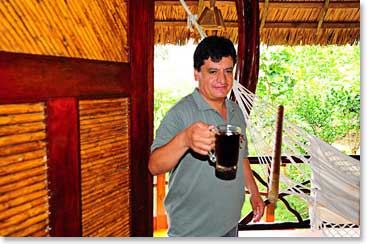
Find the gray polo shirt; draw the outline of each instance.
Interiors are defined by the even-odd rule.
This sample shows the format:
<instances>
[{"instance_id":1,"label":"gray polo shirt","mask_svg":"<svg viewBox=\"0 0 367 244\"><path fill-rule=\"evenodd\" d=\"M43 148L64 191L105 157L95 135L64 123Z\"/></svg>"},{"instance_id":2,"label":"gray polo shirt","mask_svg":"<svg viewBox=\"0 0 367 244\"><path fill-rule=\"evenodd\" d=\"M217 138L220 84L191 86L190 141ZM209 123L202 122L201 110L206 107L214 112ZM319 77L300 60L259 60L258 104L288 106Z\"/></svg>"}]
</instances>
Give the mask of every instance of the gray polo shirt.
<instances>
[{"instance_id":1,"label":"gray polo shirt","mask_svg":"<svg viewBox=\"0 0 367 244\"><path fill-rule=\"evenodd\" d=\"M239 161L236 178L232 180L227 181L219 179L215 176L215 168L209 160L208 156L200 155L190 150L185 154L175 168L169 172L169 176L168 191L165 200L165 207L168 217L169 226L168 233L169 236L188 236L197 237L202 236L209 237L222 236L235 226L240 219L241 210L245 199L244 186L243 166L242 161L248 155L247 140L244 148L240 150ZM196 88L193 93L183 98L167 112L157 131L155 139L151 147L151 151L168 143L176 134L189 126L196 121L202 121L206 123L215 125L226 124L223 118L217 111L210 107L200 94ZM233 124L241 127L242 134L245 132L245 120L241 111L238 105L232 101L226 99L227 113L227 124Z\"/></svg>"}]
</instances>

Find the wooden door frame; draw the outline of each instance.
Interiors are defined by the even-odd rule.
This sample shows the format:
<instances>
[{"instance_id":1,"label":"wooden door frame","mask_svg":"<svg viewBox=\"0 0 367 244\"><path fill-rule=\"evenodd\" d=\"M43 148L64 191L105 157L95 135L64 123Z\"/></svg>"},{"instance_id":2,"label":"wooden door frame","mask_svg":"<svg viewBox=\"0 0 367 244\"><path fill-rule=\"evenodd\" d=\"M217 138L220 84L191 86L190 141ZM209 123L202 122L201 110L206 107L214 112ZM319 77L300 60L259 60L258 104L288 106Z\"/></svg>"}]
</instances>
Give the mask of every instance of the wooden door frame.
<instances>
[{"instance_id":1,"label":"wooden door frame","mask_svg":"<svg viewBox=\"0 0 367 244\"><path fill-rule=\"evenodd\" d=\"M154 82L154 73L153 69L154 59L154 0L129 0L129 24L130 56L129 54L131 67L130 79L132 88L132 112L135 119L132 123L132 140L134 141L132 151L132 183L133 187L132 198L133 203L132 216L133 236L153 236L153 178L148 169L148 161L150 153L150 148L153 138Z\"/></svg>"}]
</instances>

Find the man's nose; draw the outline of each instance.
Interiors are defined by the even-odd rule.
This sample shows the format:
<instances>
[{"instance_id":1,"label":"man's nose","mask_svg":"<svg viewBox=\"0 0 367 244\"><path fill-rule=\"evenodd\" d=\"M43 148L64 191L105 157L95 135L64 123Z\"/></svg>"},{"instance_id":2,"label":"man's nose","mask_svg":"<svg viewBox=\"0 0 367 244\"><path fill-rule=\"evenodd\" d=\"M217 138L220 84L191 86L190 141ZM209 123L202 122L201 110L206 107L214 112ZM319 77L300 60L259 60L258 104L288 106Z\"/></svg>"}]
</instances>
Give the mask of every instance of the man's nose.
<instances>
[{"instance_id":1,"label":"man's nose","mask_svg":"<svg viewBox=\"0 0 367 244\"><path fill-rule=\"evenodd\" d=\"M226 79L225 72L223 71L219 71L218 74L217 78L218 82L222 83L226 83Z\"/></svg>"}]
</instances>

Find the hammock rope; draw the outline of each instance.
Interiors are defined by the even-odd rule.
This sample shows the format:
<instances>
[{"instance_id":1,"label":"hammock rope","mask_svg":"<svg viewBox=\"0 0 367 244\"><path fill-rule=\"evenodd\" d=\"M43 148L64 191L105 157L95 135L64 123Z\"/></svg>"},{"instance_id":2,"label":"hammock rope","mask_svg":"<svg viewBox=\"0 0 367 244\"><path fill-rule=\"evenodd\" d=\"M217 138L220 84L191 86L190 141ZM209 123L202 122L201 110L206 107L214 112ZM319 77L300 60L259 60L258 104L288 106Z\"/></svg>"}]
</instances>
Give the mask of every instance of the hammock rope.
<instances>
[{"instance_id":1,"label":"hammock rope","mask_svg":"<svg viewBox=\"0 0 367 244\"><path fill-rule=\"evenodd\" d=\"M305 131L290 121L284 112L282 147L282 154L297 172L297 177L288 176L281 170L279 180L279 194L285 193L296 196L308 203L312 230L321 230L325 236L342 237L360 237L359 225L360 221L359 217L360 207L359 203L360 177L360 165L359 161L341 152L327 143ZM246 120L248 139L250 144L263 167L264 173L270 172L273 163L272 152L275 138L276 126L275 120L277 111L274 107L248 90L235 79L233 87L233 92ZM271 186L271 180L268 176L267 186ZM250 115L247 111L251 111Z\"/></svg>"},{"instance_id":2,"label":"hammock rope","mask_svg":"<svg viewBox=\"0 0 367 244\"><path fill-rule=\"evenodd\" d=\"M188 15L188 26L191 31L192 27L192 23L195 26L199 33L202 39L206 37L206 34L198 23L197 20L197 15L193 15L189 8L185 2L184 0L180 0L180 2L183 7L187 13Z\"/></svg>"}]
</instances>

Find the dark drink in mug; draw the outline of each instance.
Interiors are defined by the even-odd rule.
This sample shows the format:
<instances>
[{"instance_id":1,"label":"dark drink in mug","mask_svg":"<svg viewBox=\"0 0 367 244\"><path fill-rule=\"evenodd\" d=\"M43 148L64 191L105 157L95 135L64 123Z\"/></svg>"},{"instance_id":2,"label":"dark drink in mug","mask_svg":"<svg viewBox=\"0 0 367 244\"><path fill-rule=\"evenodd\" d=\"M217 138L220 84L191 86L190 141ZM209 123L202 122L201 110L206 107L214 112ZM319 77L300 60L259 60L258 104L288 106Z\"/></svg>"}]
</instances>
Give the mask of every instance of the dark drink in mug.
<instances>
[{"instance_id":1,"label":"dark drink in mug","mask_svg":"<svg viewBox=\"0 0 367 244\"><path fill-rule=\"evenodd\" d=\"M216 139L214 152L210 152L209 155L211 161L215 162L215 175L219 178L225 180L230 180L235 179L237 170L237 166L240 146L242 134L241 133L241 128L233 125L219 125L214 130Z\"/></svg>"},{"instance_id":2,"label":"dark drink in mug","mask_svg":"<svg viewBox=\"0 0 367 244\"><path fill-rule=\"evenodd\" d=\"M228 135L224 134L220 134L215 136L216 138L216 143L215 147L216 155L216 159L219 166L228 167L232 167L237 165L238 159L239 149L238 151L240 144L240 134L236 134Z\"/></svg>"}]
</instances>

